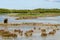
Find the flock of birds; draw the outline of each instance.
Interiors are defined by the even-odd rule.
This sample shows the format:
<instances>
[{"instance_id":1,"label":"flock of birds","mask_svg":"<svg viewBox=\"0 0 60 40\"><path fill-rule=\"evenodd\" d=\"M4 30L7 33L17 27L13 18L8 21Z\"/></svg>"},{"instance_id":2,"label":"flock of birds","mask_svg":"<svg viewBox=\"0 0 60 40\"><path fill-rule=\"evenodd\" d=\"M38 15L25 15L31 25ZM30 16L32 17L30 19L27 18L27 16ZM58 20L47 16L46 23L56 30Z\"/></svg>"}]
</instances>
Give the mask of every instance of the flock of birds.
<instances>
[{"instance_id":1,"label":"flock of birds","mask_svg":"<svg viewBox=\"0 0 60 40\"><path fill-rule=\"evenodd\" d=\"M38 28L34 27L33 29L29 30L27 30L24 34L23 30L17 29L13 30L13 32L12 32L5 30L0 30L0 36L5 37L17 37L19 33L20 36L24 36L23 35L27 37L29 37L33 36L34 31ZM58 29L59 31L60 29L56 27L56 29L51 28L53 29L47 33L47 30L43 28L39 28L38 30L40 31L42 37L46 37L48 35L54 35ZM18 34L17 35L17 33L18 33Z\"/></svg>"}]
</instances>

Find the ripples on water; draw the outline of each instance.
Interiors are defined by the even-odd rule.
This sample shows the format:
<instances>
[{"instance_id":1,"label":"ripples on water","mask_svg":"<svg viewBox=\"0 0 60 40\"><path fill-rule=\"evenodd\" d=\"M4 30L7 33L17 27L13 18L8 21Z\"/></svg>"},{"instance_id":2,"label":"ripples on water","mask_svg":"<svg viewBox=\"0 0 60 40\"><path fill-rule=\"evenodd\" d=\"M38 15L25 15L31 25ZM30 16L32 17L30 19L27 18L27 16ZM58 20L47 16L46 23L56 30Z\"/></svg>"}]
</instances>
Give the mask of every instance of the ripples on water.
<instances>
[{"instance_id":1,"label":"ripples on water","mask_svg":"<svg viewBox=\"0 0 60 40\"><path fill-rule=\"evenodd\" d=\"M15 20L15 18L13 17L9 17L5 16L7 17L1 16L0 17L0 22L3 22L4 18L8 18L9 22L11 22L15 23L13 22L17 23L28 22L32 23L31 22L37 23L35 22L40 23L40 22L43 23L51 23L56 24L60 24L60 16L54 17L47 17L34 19L29 19L25 20L27 19L19 20ZM40 36L40 32L36 33L34 33L32 37L18 36L20 37L14 38L8 38L0 37L0 40L60 40L60 29L59 31L58 30L54 36L49 36L49 35L46 37L42 37ZM24 31L24 32L28 30L33 29L34 26L26 26L22 27L16 26L17 27L13 26L14 27L11 26L6 28L8 29L6 30L13 31L15 29L20 29ZM5 27L1 26L0 25L0 29L5 29ZM60 26L58 27L60 28ZM38 28L38 27L37 26L37 28ZM43 28L43 27L42 26L42 28ZM45 26L45 28L46 28L46 27ZM47 28L47 30L48 30L48 29Z\"/></svg>"},{"instance_id":2,"label":"ripples on water","mask_svg":"<svg viewBox=\"0 0 60 40\"><path fill-rule=\"evenodd\" d=\"M32 37L19 36L16 38L8 38L0 37L0 40L59 40L60 38L60 30L57 31L55 35L49 35L46 37L41 37L40 33L41 32L37 30L33 35ZM25 31L30 30L34 28L35 26L20 26L22 27L16 26L8 26L10 27L5 27L8 29L6 30L13 31L15 29L20 29L24 31L22 32L27 32ZM0 29L5 29L4 27L0 26ZM46 28L48 27L43 27L45 26L41 27L42 28ZM36 27L38 30L39 27ZM57 27L60 28L60 26ZM46 29L47 31L49 30L47 29ZM37 33L37 31L38 31L38 32Z\"/></svg>"},{"instance_id":3,"label":"ripples on water","mask_svg":"<svg viewBox=\"0 0 60 40\"><path fill-rule=\"evenodd\" d=\"M9 23L15 23L13 22L18 23L47 23L56 24L60 24L60 16L52 17L42 17L35 19L24 19L20 20L16 20L14 19L18 17L14 17L4 16L0 16L0 22L4 23L3 22L3 20L6 18L8 18Z\"/></svg>"}]
</instances>

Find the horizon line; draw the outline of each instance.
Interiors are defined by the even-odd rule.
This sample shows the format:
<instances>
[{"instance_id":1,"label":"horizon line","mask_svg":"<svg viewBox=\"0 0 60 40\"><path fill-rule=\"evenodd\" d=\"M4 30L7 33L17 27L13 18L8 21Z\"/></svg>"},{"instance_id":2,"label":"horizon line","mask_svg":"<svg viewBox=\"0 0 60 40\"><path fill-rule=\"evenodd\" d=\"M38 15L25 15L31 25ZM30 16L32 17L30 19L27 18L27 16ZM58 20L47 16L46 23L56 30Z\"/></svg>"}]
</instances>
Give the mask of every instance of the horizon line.
<instances>
[{"instance_id":1,"label":"horizon line","mask_svg":"<svg viewBox=\"0 0 60 40\"><path fill-rule=\"evenodd\" d=\"M14 10L12 9L19 10L29 10L40 9L60 9L60 8L31 8L33 9L27 8L23 9L19 8L21 9L13 8L0 8L1 9L10 9Z\"/></svg>"}]
</instances>

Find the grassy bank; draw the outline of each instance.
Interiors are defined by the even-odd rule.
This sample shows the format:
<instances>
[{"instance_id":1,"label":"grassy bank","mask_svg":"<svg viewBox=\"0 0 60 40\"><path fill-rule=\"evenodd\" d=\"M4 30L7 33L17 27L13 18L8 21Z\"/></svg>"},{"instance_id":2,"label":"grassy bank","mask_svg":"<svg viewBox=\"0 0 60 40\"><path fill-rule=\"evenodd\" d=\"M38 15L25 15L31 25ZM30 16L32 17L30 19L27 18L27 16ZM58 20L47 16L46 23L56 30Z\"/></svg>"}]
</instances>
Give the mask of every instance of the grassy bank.
<instances>
[{"instance_id":1,"label":"grassy bank","mask_svg":"<svg viewBox=\"0 0 60 40\"><path fill-rule=\"evenodd\" d=\"M43 17L56 16L60 16L60 9L44 9L40 8L36 9L29 10L31 9L27 10L27 9L22 10L18 9L20 10L14 9L8 9L0 8L0 16L1 14L5 15L6 14L10 16L14 16L17 17L15 16L20 17L16 19L31 19L39 17Z\"/></svg>"},{"instance_id":2,"label":"grassy bank","mask_svg":"<svg viewBox=\"0 0 60 40\"><path fill-rule=\"evenodd\" d=\"M60 16L60 13L31 13L33 14L29 13L12 13L7 15L11 16L20 17L16 19L31 19L41 17L48 17L52 16L50 17L56 16Z\"/></svg>"}]
</instances>

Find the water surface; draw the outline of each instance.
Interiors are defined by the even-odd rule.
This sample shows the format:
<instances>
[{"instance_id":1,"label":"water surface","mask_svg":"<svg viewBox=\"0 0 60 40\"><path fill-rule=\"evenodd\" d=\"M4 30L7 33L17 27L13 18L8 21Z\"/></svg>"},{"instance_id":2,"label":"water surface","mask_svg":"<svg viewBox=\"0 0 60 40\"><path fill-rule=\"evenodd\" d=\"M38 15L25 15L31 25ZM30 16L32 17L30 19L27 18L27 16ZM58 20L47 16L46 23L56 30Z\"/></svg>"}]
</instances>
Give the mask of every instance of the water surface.
<instances>
[{"instance_id":1,"label":"water surface","mask_svg":"<svg viewBox=\"0 0 60 40\"><path fill-rule=\"evenodd\" d=\"M44 23L48 24L46 23L56 24L60 24L60 16L52 17L40 17L36 19L27 19L15 20L17 17L13 17L5 16L0 16L0 22L4 23L3 22L3 20L6 18L8 18L9 23Z\"/></svg>"},{"instance_id":2,"label":"water surface","mask_svg":"<svg viewBox=\"0 0 60 40\"><path fill-rule=\"evenodd\" d=\"M25 19L19 20L15 20L16 17L3 16L0 16L0 22L4 23L3 22L3 20L6 18L8 18L9 23L47 23L56 24L60 24L60 16L52 17L40 17L36 19ZM57 31L55 35L51 36L51 35L46 36L48 37L41 37L40 32L39 30L36 30L32 37L26 37L23 35L24 36L19 36L16 38L5 38L0 36L0 40L60 40L60 30ZM32 28L36 26L7 26L9 27L4 26L0 26L0 30L3 29L7 28L5 29L8 30L12 32L13 32L14 29L20 29L24 31L22 32L26 32L28 30L34 29ZM52 29L47 29L46 25L45 27L43 27L39 26L42 28L46 28L47 30L47 34L49 30L50 30ZM38 29L40 27L35 27ZM57 27L60 28L60 26ZM54 27L53 26L53 28L54 28Z\"/></svg>"}]
</instances>

